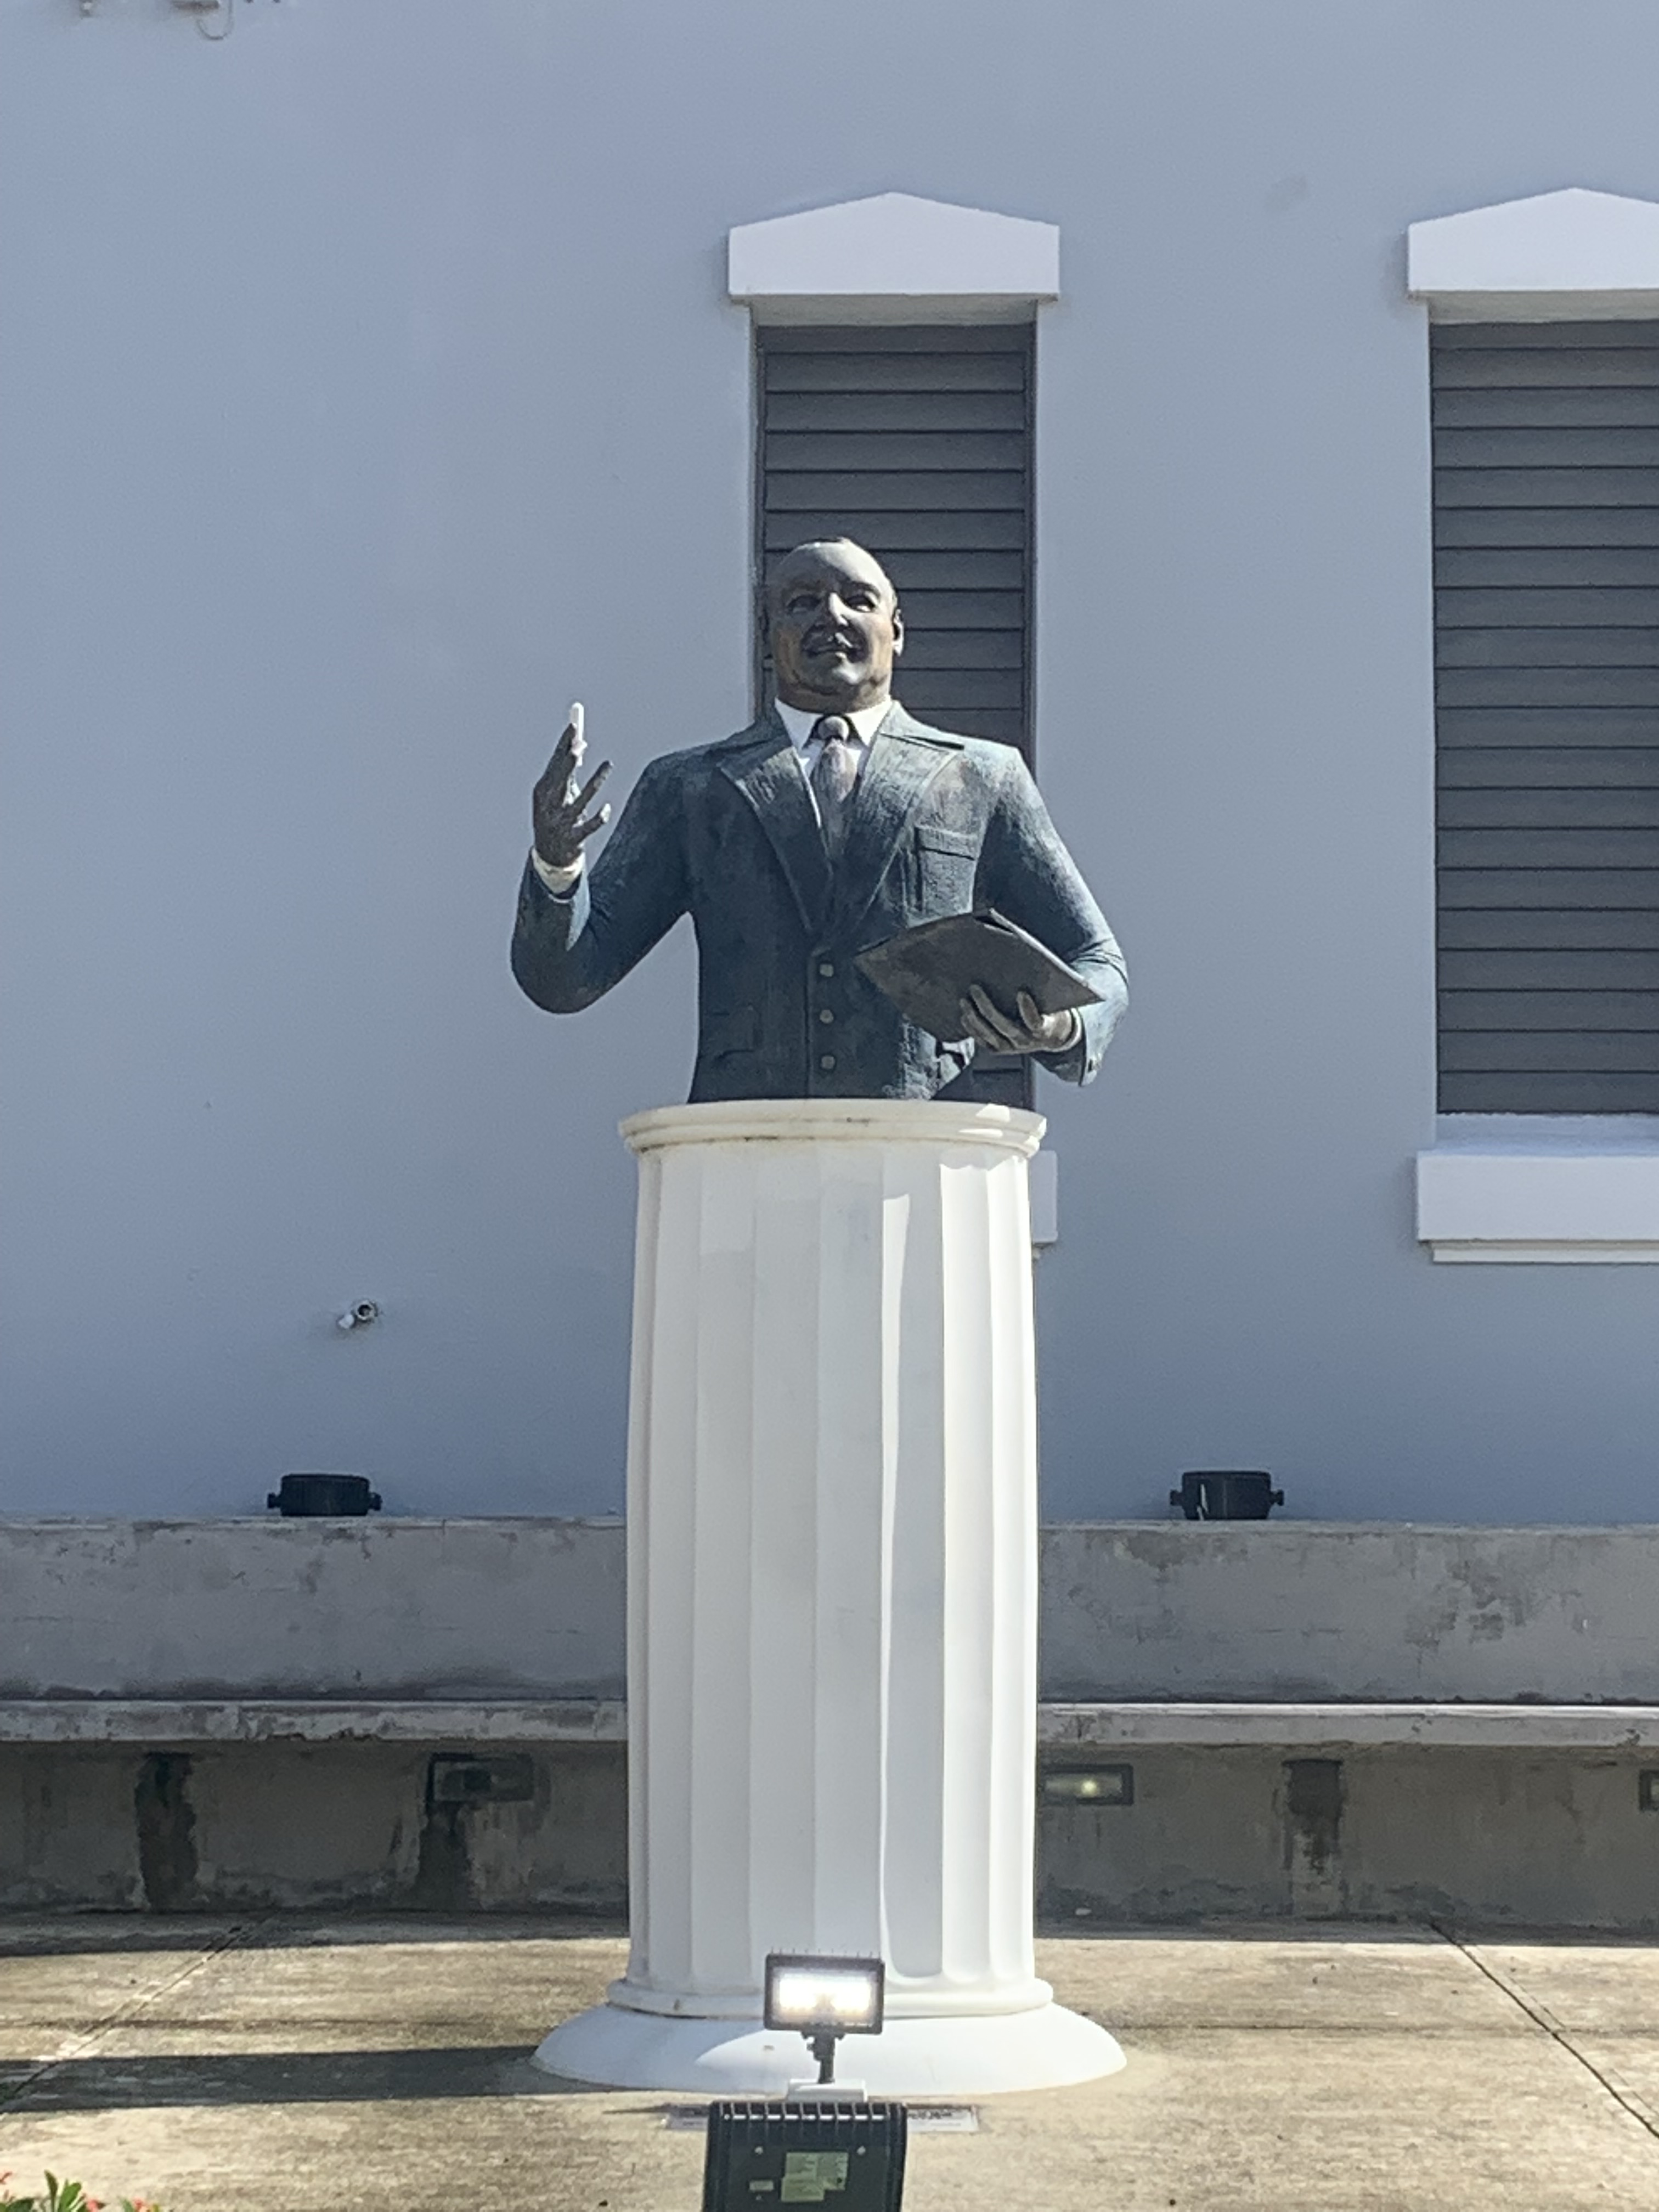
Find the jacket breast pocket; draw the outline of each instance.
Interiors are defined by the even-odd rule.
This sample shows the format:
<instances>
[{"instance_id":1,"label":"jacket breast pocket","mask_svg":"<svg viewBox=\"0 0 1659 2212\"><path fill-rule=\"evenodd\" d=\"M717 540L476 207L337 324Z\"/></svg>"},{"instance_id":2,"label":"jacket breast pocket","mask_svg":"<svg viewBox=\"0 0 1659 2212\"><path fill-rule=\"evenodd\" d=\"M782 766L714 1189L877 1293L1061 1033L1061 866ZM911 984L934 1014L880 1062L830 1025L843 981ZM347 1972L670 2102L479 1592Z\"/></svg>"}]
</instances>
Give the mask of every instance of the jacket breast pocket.
<instances>
[{"instance_id":1,"label":"jacket breast pocket","mask_svg":"<svg viewBox=\"0 0 1659 2212\"><path fill-rule=\"evenodd\" d=\"M704 1056L713 1058L757 1049L759 1040L759 1018L757 1008L751 1005L722 1012L704 1012L700 1022L700 1049Z\"/></svg>"},{"instance_id":2,"label":"jacket breast pocket","mask_svg":"<svg viewBox=\"0 0 1659 2212\"><path fill-rule=\"evenodd\" d=\"M919 824L915 832L915 868L919 906L929 914L968 910L972 907L981 842L977 833L940 825Z\"/></svg>"}]
</instances>

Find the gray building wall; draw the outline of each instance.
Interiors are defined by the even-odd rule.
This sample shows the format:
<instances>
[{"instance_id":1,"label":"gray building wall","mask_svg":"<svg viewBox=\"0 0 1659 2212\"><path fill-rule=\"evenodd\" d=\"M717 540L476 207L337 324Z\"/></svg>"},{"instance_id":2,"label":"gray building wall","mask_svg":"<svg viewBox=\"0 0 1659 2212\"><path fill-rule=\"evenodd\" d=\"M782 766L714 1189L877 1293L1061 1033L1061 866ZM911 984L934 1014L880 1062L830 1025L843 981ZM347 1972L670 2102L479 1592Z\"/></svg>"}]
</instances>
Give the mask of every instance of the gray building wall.
<instances>
[{"instance_id":1,"label":"gray building wall","mask_svg":"<svg viewBox=\"0 0 1659 2212\"><path fill-rule=\"evenodd\" d=\"M504 958L530 786L574 692L625 787L649 753L733 728L747 713L750 332L720 288L730 225L891 188L1059 222L1066 293L1038 331L1037 762L1054 811L1129 951L1137 1001L1097 1089L1044 1097L1061 1164L1061 1243L1039 1270L1048 1515L1146 1515L1182 1465L1270 1465L1303 1514L1501 1522L1650 1518L1659 1276L1643 1267L1434 1268L1412 1239L1407 1162L1434 1131L1426 332L1402 288L1408 222L1571 183L1659 198L1659 20L1644 2L1059 0L1024 17L981 0L849 0L830 27L759 0L556 9L478 0L249 0L217 46L160 0L34 0L7 9L0 87L7 765L1 817L3 1510L204 1515L252 1510L284 1468L359 1468L407 1513L605 1513L621 1504L631 1194L618 1117L683 1094L691 1054L690 949L682 933L605 1006L555 1025L517 997ZM366 1297L383 1322L343 1337L333 1313Z\"/></svg>"}]
</instances>

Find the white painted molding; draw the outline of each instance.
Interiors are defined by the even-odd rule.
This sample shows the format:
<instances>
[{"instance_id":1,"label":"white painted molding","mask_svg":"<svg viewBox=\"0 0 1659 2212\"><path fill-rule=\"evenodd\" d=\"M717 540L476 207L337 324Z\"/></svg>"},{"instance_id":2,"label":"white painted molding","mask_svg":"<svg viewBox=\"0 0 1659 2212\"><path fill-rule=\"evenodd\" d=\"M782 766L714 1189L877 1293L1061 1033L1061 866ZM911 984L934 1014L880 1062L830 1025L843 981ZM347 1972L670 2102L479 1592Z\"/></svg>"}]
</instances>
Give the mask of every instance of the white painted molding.
<instances>
[{"instance_id":1,"label":"white painted molding","mask_svg":"<svg viewBox=\"0 0 1659 2212\"><path fill-rule=\"evenodd\" d=\"M1413 224L1407 233L1407 289L1413 297L1425 300L1436 319L1593 319L1659 313L1659 204L1574 187Z\"/></svg>"},{"instance_id":2,"label":"white painted molding","mask_svg":"<svg viewBox=\"0 0 1659 2212\"><path fill-rule=\"evenodd\" d=\"M1047 1124L1042 1117L1024 1109L991 1104L964 1104L943 1100L823 1099L789 1101L789 1114L780 1114L777 1102L738 1099L647 1109L629 1117L618 1126L630 1150L643 1154L674 1146L728 1143L799 1146L820 1142L879 1146L917 1141L972 1146L1030 1158L1036 1152Z\"/></svg>"},{"instance_id":3,"label":"white painted molding","mask_svg":"<svg viewBox=\"0 0 1659 2212\"><path fill-rule=\"evenodd\" d=\"M1028 1172L1031 1221L1031 1239L1034 1251L1040 1253L1059 1243L1058 1156L1051 1149L1042 1148L1032 1154Z\"/></svg>"},{"instance_id":4,"label":"white painted molding","mask_svg":"<svg viewBox=\"0 0 1659 2212\"><path fill-rule=\"evenodd\" d=\"M1420 1154L1417 1160L1417 1233L1436 1261L1478 1263L1659 1264L1659 1149L1553 1152L1451 1146Z\"/></svg>"},{"instance_id":5,"label":"white painted molding","mask_svg":"<svg viewBox=\"0 0 1659 2212\"><path fill-rule=\"evenodd\" d=\"M818 306L855 319L905 308L934 313L1024 311L1059 294L1059 229L1054 224L891 192L733 228L728 237L728 293L732 299L780 315Z\"/></svg>"}]
</instances>

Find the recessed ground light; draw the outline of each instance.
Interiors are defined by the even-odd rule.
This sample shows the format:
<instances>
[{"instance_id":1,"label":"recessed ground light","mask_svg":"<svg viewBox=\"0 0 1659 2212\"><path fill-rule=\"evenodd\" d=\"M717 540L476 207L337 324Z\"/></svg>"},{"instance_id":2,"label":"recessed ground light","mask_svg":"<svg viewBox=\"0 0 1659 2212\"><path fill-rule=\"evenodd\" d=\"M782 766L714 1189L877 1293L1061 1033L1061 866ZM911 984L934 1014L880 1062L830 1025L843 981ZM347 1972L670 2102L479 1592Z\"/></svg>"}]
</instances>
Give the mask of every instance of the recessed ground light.
<instances>
[{"instance_id":1,"label":"recessed ground light","mask_svg":"<svg viewBox=\"0 0 1659 2212\"><path fill-rule=\"evenodd\" d=\"M1042 1779L1042 1794L1046 1801L1096 1806L1128 1806L1134 1802L1133 1766L1124 1764L1079 1769L1063 1769L1048 1771Z\"/></svg>"}]
</instances>

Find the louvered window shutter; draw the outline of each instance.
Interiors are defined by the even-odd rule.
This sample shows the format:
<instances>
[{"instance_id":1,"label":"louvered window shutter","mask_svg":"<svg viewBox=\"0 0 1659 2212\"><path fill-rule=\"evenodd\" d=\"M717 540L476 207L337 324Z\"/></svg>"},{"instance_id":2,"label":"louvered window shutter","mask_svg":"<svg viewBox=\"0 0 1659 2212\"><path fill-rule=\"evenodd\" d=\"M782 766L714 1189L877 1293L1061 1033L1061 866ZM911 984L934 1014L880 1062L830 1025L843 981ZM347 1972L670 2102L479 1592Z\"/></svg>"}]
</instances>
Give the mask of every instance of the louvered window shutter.
<instances>
[{"instance_id":1,"label":"louvered window shutter","mask_svg":"<svg viewBox=\"0 0 1659 2212\"><path fill-rule=\"evenodd\" d=\"M1444 1112L1573 1114L1659 1112L1659 322L1432 325L1438 820L1439 1104Z\"/></svg>"},{"instance_id":2,"label":"louvered window shutter","mask_svg":"<svg viewBox=\"0 0 1659 2212\"><path fill-rule=\"evenodd\" d=\"M1016 744L1030 755L1028 618L1030 602L1032 328L1026 325L757 329L760 439L757 547L762 574L781 552L806 539L845 534L875 553L892 576L903 605L908 635L894 689L911 714L939 727ZM769 673L761 666L757 685L766 696Z\"/></svg>"},{"instance_id":3,"label":"louvered window shutter","mask_svg":"<svg viewBox=\"0 0 1659 2212\"><path fill-rule=\"evenodd\" d=\"M903 606L907 635L893 689L905 708L920 720L946 730L1016 744L1031 760L1030 651L1033 330L1026 325L757 328L757 580L793 545L814 538L847 535L875 554L891 576ZM1030 1107L1033 1078L1028 1060L981 1054L946 1096ZM763 647L756 672L758 699L771 693Z\"/></svg>"}]
</instances>

